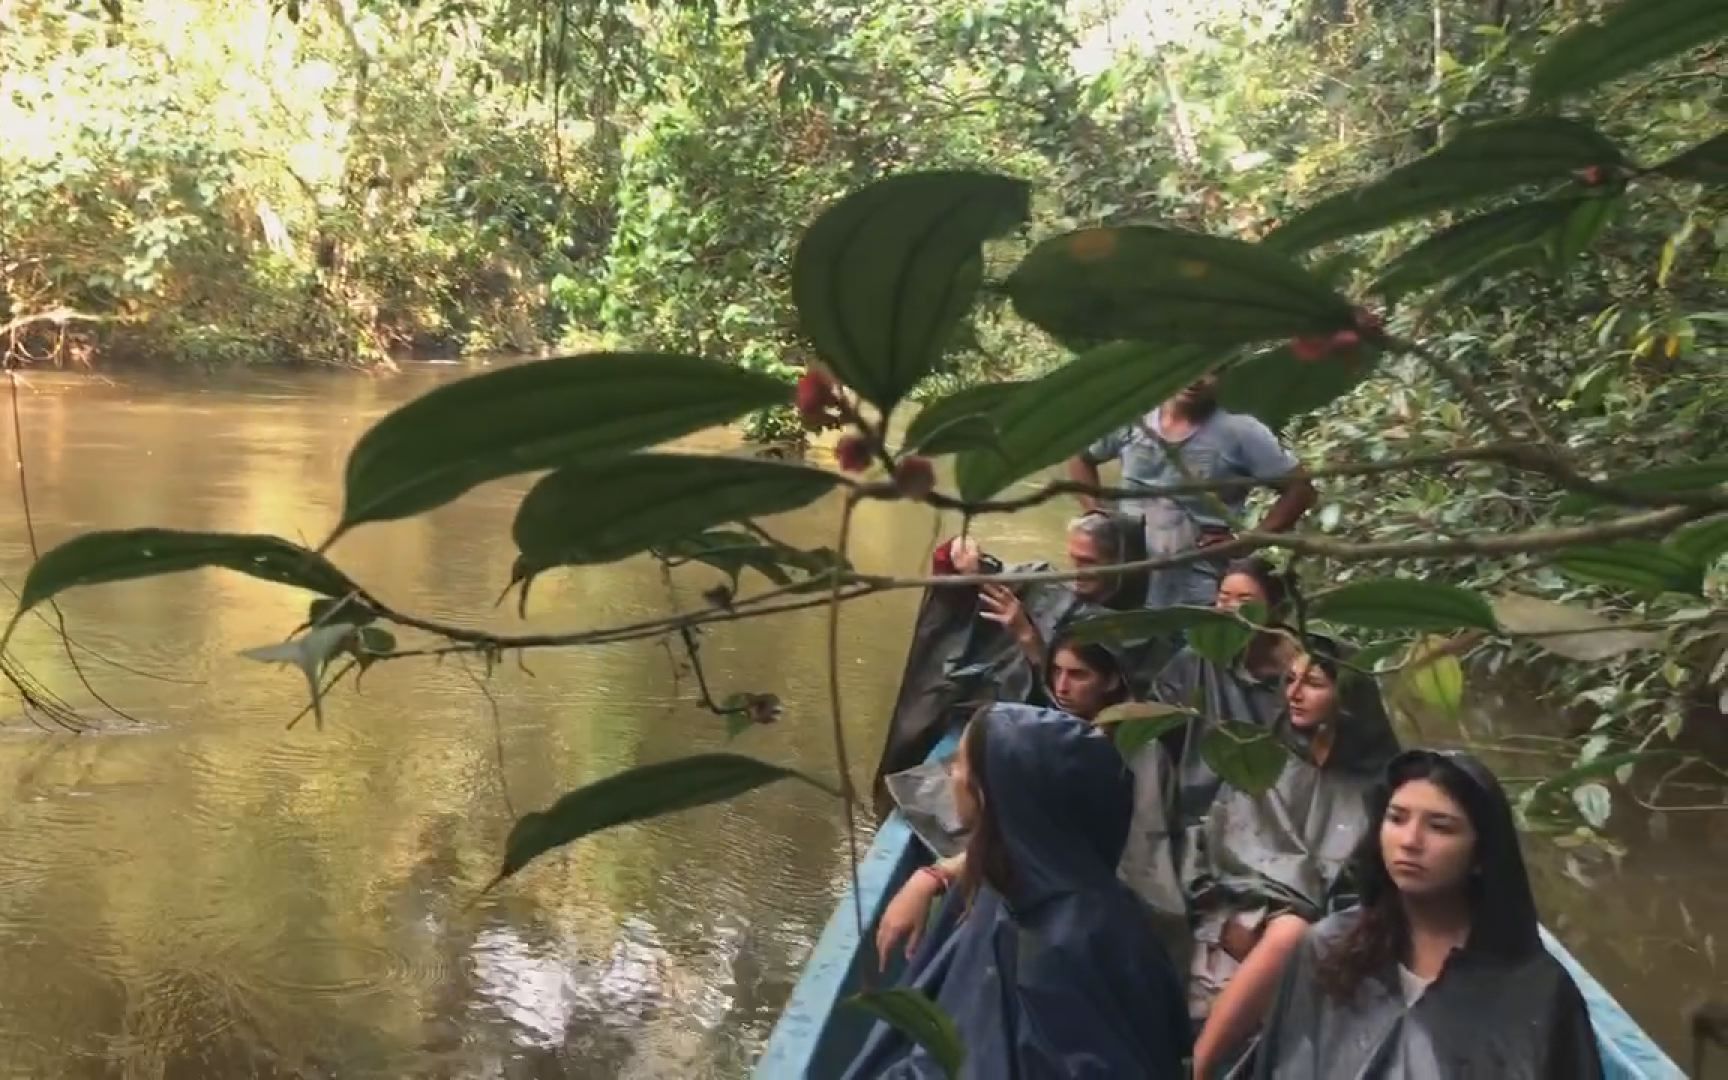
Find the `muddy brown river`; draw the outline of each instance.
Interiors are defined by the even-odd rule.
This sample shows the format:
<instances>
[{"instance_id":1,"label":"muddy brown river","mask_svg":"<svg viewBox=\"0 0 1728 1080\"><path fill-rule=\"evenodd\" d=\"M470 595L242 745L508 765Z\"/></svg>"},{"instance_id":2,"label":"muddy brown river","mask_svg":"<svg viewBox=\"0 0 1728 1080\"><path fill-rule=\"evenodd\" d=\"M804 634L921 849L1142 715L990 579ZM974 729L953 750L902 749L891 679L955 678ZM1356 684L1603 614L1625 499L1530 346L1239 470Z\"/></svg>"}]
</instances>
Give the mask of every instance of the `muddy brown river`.
<instances>
[{"instance_id":1,"label":"muddy brown river","mask_svg":"<svg viewBox=\"0 0 1728 1080\"><path fill-rule=\"evenodd\" d=\"M209 571L70 592L62 604L82 668L114 713L82 687L52 627L32 617L12 644L12 657L95 726L77 735L32 720L9 698L0 721L0 1076L33 1078L430 1077L739 1077L747 1072L842 886L846 846L837 808L816 791L782 783L733 802L591 837L484 895L515 812L542 807L567 789L632 765L729 746L721 722L698 707L695 681L654 641L533 655L490 674L457 660L387 662L330 696L326 726L287 726L306 700L298 673L241 659L239 651L279 640L305 616L306 595L230 573ZM344 457L355 438L384 411L464 369L424 365L397 376L270 374L114 380L33 373L19 396L26 474L38 543L47 548L83 530L147 525L321 538L337 518ZM1546 922L1676 1058L1689 1058L1684 1009L1724 985L1717 951L1728 948L1728 814L1646 814L1618 799L1611 829L1623 855L1530 842ZM527 481L491 484L422 519L360 528L332 551L338 564L393 606L442 620L509 630L594 627L649 618L701 602L706 570L680 570L669 585L651 559L550 574L536 584L526 623L496 599L510 575L510 515ZM782 721L742 733L729 747L831 777L823 614L810 612L715 627L703 641L713 692L774 691L785 701ZM847 606L841 674L858 776L873 762L905 652L916 595L898 592ZM918 573L939 525L926 510L875 504L859 513L853 559L869 569ZM985 525L989 545L1010 559L1058 553L1064 506ZM1554 734L1555 722L1534 701L1506 698L1473 714L1465 739ZM0 577L16 589L31 558L14 470L0 476ZM804 546L833 544L837 507L826 504L770 523L782 539ZM1510 776L1552 769L1534 738L1493 759ZM732 448L724 433L689 445ZM13 460L9 417L0 458Z\"/></svg>"}]
</instances>

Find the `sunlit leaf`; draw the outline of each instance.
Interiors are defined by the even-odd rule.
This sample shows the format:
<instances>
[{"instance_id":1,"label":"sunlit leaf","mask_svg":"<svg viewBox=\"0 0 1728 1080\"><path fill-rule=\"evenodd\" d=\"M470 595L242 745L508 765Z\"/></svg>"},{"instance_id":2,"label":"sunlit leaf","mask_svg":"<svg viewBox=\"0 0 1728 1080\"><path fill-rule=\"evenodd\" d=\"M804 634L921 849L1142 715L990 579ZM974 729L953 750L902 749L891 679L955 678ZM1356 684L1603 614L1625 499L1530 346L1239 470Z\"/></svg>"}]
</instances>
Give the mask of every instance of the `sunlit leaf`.
<instances>
[{"instance_id":1,"label":"sunlit leaf","mask_svg":"<svg viewBox=\"0 0 1728 1080\"><path fill-rule=\"evenodd\" d=\"M1259 353L1222 371L1218 384L1218 403L1228 411L1251 414L1276 431L1294 417L1322 408L1348 393L1371 373L1381 352L1370 345L1312 362L1299 361L1287 345Z\"/></svg>"},{"instance_id":2,"label":"sunlit leaf","mask_svg":"<svg viewBox=\"0 0 1728 1080\"><path fill-rule=\"evenodd\" d=\"M1693 147L1654 167L1652 171L1675 179L1690 180L1712 184L1728 184L1728 130L1706 141Z\"/></svg>"},{"instance_id":3,"label":"sunlit leaf","mask_svg":"<svg viewBox=\"0 0 1728 1080\"><path fill-rule=\"evenodd\" d=\"M957 460L956 475L961 496L974 501L990 498L1012 482L1079 452L1095 439L1142 416L1217 365L1224 358L1219 352L1194 348L1164 348L1134 343L1117 343L1091 350L1037 380L1024 384L993 413L998 432L995 446L964 451Z\"/></svg>"},{"instance_id":4,"label":"sunlit leaf","mask_svg":"<svg viewBox=\"0 0 1728 1080\"><path fill-rule=\"evenodd\" d=\"M1565 549L1555 560L1556 566L1566 574L1577 579L1647 594L1670 592L1697 594L1702 593L1704 568L1700 561L1656 543L1642 540L1623 540L1611 544L1587 546Z\"/></svg>"},{"instance_id":5,"label":"sunlit leaf","mask_svg":"<svg viewBox=\"0 0 1728 1080\"><path fill-rule=\"evenodd\" d=\"M1350 583L1313 595L1307 609L1310 616L1337 624L1389 630L1407 629L1436 631L1472 628L1492 630L1496 628L1492 608L1478 593L1442 583L1407 578L1383 578Z\"/></svg>"},{"instance_id":6,"label":"sunlit leaf","mask_svg":"<svg viewBox=\"0 0 1728 1080\"><path fill-rule=\"evenodd\" d=\"M1183 727L1195 714L1192 709L1155 702L1129 702L1108 707L1100 712L1093 722L1097 725L1112 729L1114 742L1123 759L1131 762L1143 747L1160 738L1168 732Z\"/></svg>"},{"instance_id":7,"label":"sunlit leaf","mask_svg":"<svg viewBox=\"0 0 1728 1080\"><path fill-rule=\"evenodd\" d=\"M1009 401L1025 384L1021 382L983 383L970 387L923 406L908 426L903 439L905 451L929 455L953 453L966 449L992 446L996 439L995 412Z\"/></svg>"},{"instance_id":8,"label":"sunlit leaf","mask_svg":"<svg viewBox=\"0 0 1728 1080\"><path fill-rule=\"evenodd\" d=\"M1232 239L1143 225L1083 230L1046 240L1029 253L1009 278L1006 287L1018 313L1072 348L1087 348L1113 341L1142 341L1159 345L1190 344L1218 347L1306 335L1324 335L1354 326L1353 306L1309 271L1268 247Z\"/></svg>"},{"instance_id":9,"label":"sunlit leaf","mask_svg":"<svg viewBox=\"0 0 1728 1080\"><path fill-rule=\"evenodd\" d=\"M790 399L788 386L773 377L693 356L644 353L601 353L544 360L505 368L441 386L387 415L362 436L347 461L344 511L336 536L362 523L406 518L442 505L481 483L512 475L652 446Z\"/></svg>"},{"instance_id":10,"label":"sunlit leaf","mask_svg":"<svg viewBox=\"0 0 1728 1080\"><path fill-rule=\"evenodd\" d=\"M1508 593L1493 600L1494 613L1503 630L1510 634L1529 638L1541 648L1569 659L1596 662L1637 650L1659 648L1665 640L1661 634L1645 631L1619 629L1614 621L1587 609L1515 593Z\"/></svg>"},{"instance_id":11,"label":"sunlit leaf","mask_svg":"<svg viewBox=\"0 0 1728 1080\"><path fill-rule=\"evenodd\" d=\"M954 1021L933 1001L921 991L913 988L895 988L861 993L846 999L846 1003L875 1015L925 1050L951 1080L959 1080L965 1061L965 1049Z\"/></svg>"},{"instance_id":12,"label":"sunlit leaf","mask_svg":"<svg viewBox=\"0 0 1728 1080\"><path fill-rule=\"evenodd\" d=\"M1395 683L1397 689L1420 705L1447 717L1456 717L1462 709L1465 685L1465 675L1462 664L1456 655L1445 651L1445 639L1428 639L1412 645Z\"/></svg>"},{"instance_id":13,"label":"sunlit leaf","mask_svg":"<svg viewBox=\"0 0 1728 1080\"><path fill-rule=\"evenodd\" d=\"M827 787L801 773L744 756L712 752L628 769L567 793L546 810L524 814L511 828L501 869L489 888L519 871L538 855L607 828L727 800L766 784L785 779L798 779L826 791Z\"/></svg>"},{"instance_id":14,"label":"sunlit leaf","mask_svg":"<svg viewBox=\"0 0 1728 1080\"><path fill-rule=\"evenodd\" d=\"M300 636L278 644L242 650L240 656L264 663L291 663L301 671L308 685L311 704L319 730L323 728L321 676L330 658L348 648L353 640L357 626L345 623L330 623L312 628Z\"/></svg>"},{"instance_id":15,"label":"sunlit leaf","mask_svg":"<svg viewBox=\"0 0 1728 1080\"><path fill-rule=\"evenodd\" d=\"M1024 181L977 172L931 171L892 176L852 193L822 213L803 235L792 262L792 290L801 328L835 376L885 412L891 410L943 355L975 298L982 271L982 243L1023 223L1029 211L1029 187Z\"/></svg>"},{"instance_id":16,"label":"sunlit leaf","mask_svg":"<svg viewBox=\"0 0 1728 1080\"><path fill-rule=\"evenodd\" d=\"M1586 90L1728 34L1728 5L1718 0L1622 0L1598 22L1582 23L1548 44L1531 73L1531 101L1538 102Z\"/></svg>"},{"instance_id":17,"label":"sunlit leaf","mask_svg":"<svg viewBox=\"0 0 1728 1080\"><path fill-rule=\"evenodd\" d=\"M1467 129L1434 151L1357 188L1327 198L1283 224L1265 239L1266 244L1289 251L1303 250L1336 239L1381 229L1401 221L1530 184L1562 179L1591 166L1610 168L1626 164L1617 146L1587 124L1562 118L1540 117L1492 121Z\"/></svg>"},{"instance_id":18,"label":"sunlit leaf","mask_svg":"<svg viewBox=\"0 0 1728 1080\"><path fill-rule=\"evenodd\" d=\"M1592 828L1600 830L1607 822L1612 812L1612 796L1608 788L1599 783L1592 782L1578 785L1571 792L1573 801L1586 823Z\"/></svg>"},{"instance_id":19,"label":"sunlit leaf","mask_svg":"<svg viewBox=\"0 0 1728 1080\"><path fill-rule=\"evenodd\" d=\"M518 508L512 533L522 557L517 569L529 576L554 566L602 563L621 559L727 522L792 510L814 501L843 482L837 474L808 467L747 458L646 453L570 466L549 473L534 485Z\"/></svg>"},{"instance_id":20,"label":"sunlit leaf","mask_svg":"<svg viewBox=\"0 0 1728 1080\"><path fill-rule=\"evenodd\" d=\"M1200 741L1200 753L1207 766L1228 785L1246 794L1259 795L1271 789L1281 776L1290 754L1269 730L1249 724L1226 722L1208 730Z\"/></svg>"},{"instance_id":21,"label":"sunlit leaf","mask_svg":"<svg viewBox=\"0 0 1728 1080\"><path fill-rule=\"evenodd\" d=\"M337 599L359 591L359 587L321 555L277 537L264 535L188 532L151 528L84 533L48 551L32 564L21 589L18 608L2 642L8 639L19 618L31 608L71 588L152 577L207 567L225 568L274 583L291 585Z\"/></svg>"}]
</instances>

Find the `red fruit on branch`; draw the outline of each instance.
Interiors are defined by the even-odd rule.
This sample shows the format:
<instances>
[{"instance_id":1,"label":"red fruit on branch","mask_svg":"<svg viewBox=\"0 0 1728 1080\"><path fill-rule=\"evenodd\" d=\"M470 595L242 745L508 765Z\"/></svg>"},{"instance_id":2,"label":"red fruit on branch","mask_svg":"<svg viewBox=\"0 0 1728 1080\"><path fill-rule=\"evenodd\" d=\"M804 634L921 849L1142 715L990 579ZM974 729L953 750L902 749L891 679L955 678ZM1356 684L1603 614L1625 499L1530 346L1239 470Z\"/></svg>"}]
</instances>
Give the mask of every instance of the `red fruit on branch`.
<instances>
[{"instance_id":1,"label":"red fruit on branch","mask_svg":"<svg viewBox=\"0 0 1728 1080\"><path fill-rule=\"evenodd\" d=\"M1606 172L1601 165L1590 165L1576 171L1575 174L1581 183L1589 187L1600 186L1606 179Z\"/></svg>"},{"instance_id":2,"label":"red fruit on branch","mask_svg":"<svg viewBox=\"0 0 1728 1080\"><path fill-rule=\"evenodd\" d=\"M849 472L861 472L867 467L872 457L873 449L871 442L864 436L857 434L848 434L840 439L836 447L836 458L842 470Z\"/></svg>"},{"instance_id":3,"label":"red fruit on branch","mask_svg":"<svg viewBox=\"0 0 1728 1080\"><path fill-rule=\"evenodd\" d=\"M815 369L808 369L802 374L797 383L795 395L796 406L800 412L818 412L828 407L835 400L832 380L822 371Z\"/></svg>"},{"instance_id":4,"label":"red fruit on branch","mask_svg":"<svg viewBox=\"0 0 1728 1080\"><path fill-rule=\"evenodd\" d=\"M839 425L840 419L834 383L830 376L818 369L809 369L799 378L795 391L795 406L805 427L811 430L821 430Z\"/></svg>"},{"instance_id":5,"label":"red fruit on branch","mask_svg":"<svg viewBox=\"0 0 1728 1080\"><path fill-rule=\"evenodd\" d=\"M1316 362L1326 357L1332 350L1332 343L1330 338L1323 336L1303 336L1292 339L1289 349L1299 362Z\"/></svg>"},{"instance_id":6,"label":"red fruit on branch","mask_svg":"<svg viewBox=\"0 0 1728 1080\"><path fill-rule=\"evenodd\" d=\"M1354 351L1361 343L1362 338L1360 333L1353 329L1343 329L1335 332L1329 340L1329 351L1334 353Z\"/></svg>"},{"instance_id":7,"label":"red fruit on branch","mask_svg":"<svg viewBox=\"0 0 1728 1080\"><path fill-rule=\"evenodd\" d=\"M894 476L896 487L902 495L911 498L923 498L934 490L935 478L932 464L928 458L917 456L903 458L896 466Z\"/></svg>"}]
</instances>

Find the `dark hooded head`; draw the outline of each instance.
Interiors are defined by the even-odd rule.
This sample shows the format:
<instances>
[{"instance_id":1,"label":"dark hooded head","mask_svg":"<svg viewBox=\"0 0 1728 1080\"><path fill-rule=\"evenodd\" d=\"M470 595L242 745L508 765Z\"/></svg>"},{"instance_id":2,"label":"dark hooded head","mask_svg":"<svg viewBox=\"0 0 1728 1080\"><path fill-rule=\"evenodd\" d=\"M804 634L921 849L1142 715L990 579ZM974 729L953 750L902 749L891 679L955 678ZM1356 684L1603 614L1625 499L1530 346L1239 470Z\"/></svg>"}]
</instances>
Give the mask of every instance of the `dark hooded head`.
<instances>
[{"instance_id":1,"label":"dark hooded head","mask_svg":"<svg viewBox=\"0 0 1728 1080\"><path fill-rule=\"evenodd\" d=\"M1077 642L1063 635L1050 647L1044 673L1046 695L1059 709L1091 722L1105 708L1128 700L1132 694L1122 655L1103 642Z\"/></svg>"},{"instance_id":2,"label":"dark hooded head","mask_svg":"<svg viewBox=\"0 0 1728 1080\"><path fill-rule=\"evenodd\" d=\"M1291 658L1286 671L1285 708L1278 725L1281 736L1293 751L1313 761L1318 738L1329 742L1323 768L1374 777L1401 751L1375 677L1350 665L1356 650L1346 644L1318 635L1311 635L1303 640L1303 651ZM1313 715L1317 697L1330 698L1323 715Z\"/></svg>"},{"instance_id":3,"label":"dark hooded head","mask_svg":"<svg viewBox=\"0 0 1728 1080\"><path fill-rule=\"evenodd\" d=\"M1111 740L1090 725L1064 713L1022 705L998 704L979 709L966 730L961 747L978 813L967 849L966 883L973 889L985 882L1002 895L1011 908L1024 913L1057 895L1101 888L1115 882L1117 866L1126 843L1133 804L1133 778Z\"/></svg>"},{"instance_id":4,"label":"dark hooded head","mask_svg":"<svg viewBox=\"0 0 1728 1080\"><path fill-rule=\"evenodd\" d=\"M1414 750L1399 754L1388 764L1384 780L1371 795L1371 826L1353 857L1352 872L1361 897L1361 914L1353 928L1320 959L1321 983L1334 995L1347 1000L1361 980L1389 969L1405 955L1409 939L1400 888L1386 865L1382 841L1394 795L1407 785L1424 780L1436 786L1466 814L1475 837L1464 882L1472 925L1464 954L1488 962L1519 963L1541 950L1536 909L1509 802L1492 772L1471 755L1454 751Z\"/></svg>"},{"instance_id":5,"label":"dark hooded head","mask_svg":"<svg viewBox=\"0 0 1728 1080\"><path fill-rule=\"evenodd\" d=\"M1090 511L1071 521L1067 534L1067 553L1070 564L1077 570L1146 560L1147 554L1143 517L1100 511ZM1072 586L1080 600L1118 610L1131 610L1144 605L1148 584L1146 570L1096 575L1077 579Z\"/></svg>"}]
</instances>

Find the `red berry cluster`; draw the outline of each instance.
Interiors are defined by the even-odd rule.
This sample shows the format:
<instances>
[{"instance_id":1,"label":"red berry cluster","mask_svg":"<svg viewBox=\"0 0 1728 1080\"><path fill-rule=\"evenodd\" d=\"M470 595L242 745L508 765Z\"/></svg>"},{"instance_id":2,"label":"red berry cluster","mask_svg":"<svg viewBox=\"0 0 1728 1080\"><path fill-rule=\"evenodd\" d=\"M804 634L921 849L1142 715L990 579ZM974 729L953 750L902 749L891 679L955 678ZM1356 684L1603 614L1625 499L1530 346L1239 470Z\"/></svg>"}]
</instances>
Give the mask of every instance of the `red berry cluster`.
<instances>
[{"instance_id":1,"label":"red berry cluster","mask_svg":"<svg viewBox=\"0 0 1728 1080\"><path fill-rule=\"evenodd\" d=\"M806 429L813 431L842 427L843 420L833 380L822 370L810 367L798 380L795 393L796 408Z\"/></svg>"},{"instance_id":2,"label":"red berry cluster","mask_svg":"<svg viewBox=\"0 0 1728 1080\"><path fill-rule=\"evenodd\" d=\"M795 393L796 408L806 429L816 431L839 428L857 417L849 414L840 397L837 383L824 371L812 366L799 378ZM908 456L895 463L893 474L895 486L901 494L913 498L922 498L929 495L935 488L934 468L928 458ZM855 473L866 470L881 448L875 438L860 426L861 430L842 435L835 447L836 459L842 470Z\"/></svg>"}]
</instances>

